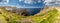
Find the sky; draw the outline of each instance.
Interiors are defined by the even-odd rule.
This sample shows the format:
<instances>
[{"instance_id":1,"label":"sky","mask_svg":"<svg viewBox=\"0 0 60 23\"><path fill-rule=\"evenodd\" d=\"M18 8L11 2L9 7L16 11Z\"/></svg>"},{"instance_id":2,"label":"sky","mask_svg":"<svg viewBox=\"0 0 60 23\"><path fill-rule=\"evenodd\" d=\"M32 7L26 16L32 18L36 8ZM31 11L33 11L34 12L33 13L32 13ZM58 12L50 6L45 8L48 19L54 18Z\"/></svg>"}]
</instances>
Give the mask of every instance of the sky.
<instances>
[{"instance_id":1,"label":"sky","mask_svg":"<svg viewBox=\"0 0 60 23\"><path fill-rule=\"evenodd\" d=\"M44 3L43 2L41 2L41 0L38 0L36 1L36 0L23 0L23 1L19 1L19 5L29 7L31 8L32 7L40 8L41 6L44 6ZM39 1L40 1L40 2Z\"/></svg>"},{"instance_id":2,"label":"sky","mask_svg":"<svg viewBox=\"0 0 60 23\"><path fill-rule=\"evenodd\" d=\"M39 8L42 7L40 8L44 7L45 3L44 5L43 1L39 0L5 0L8 2L3 3L5 2L0 3L0 6L4 5L5 7L5 5L14 6L20 6L18 8L20 7L25 8L23 7L30 8L28 7L33 8L31 7L35 8ZM0 0L1 1L3 0Z\"/></svg>"}]
</instances>

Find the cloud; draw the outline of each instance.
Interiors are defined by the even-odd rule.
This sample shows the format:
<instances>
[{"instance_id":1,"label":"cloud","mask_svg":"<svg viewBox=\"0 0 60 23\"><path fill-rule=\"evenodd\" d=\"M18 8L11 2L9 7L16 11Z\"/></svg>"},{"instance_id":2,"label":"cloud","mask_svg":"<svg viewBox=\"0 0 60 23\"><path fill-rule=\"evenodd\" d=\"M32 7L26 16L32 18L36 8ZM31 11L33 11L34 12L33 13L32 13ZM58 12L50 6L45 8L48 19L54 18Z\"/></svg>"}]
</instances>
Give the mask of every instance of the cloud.
<instances>
[{"instance_id":1,"label":"cloud","mask_svg":"<svg viewBox=\"0 0 60 23\"><path fill-rule=\"evenodd\" d=\"M21 1L25 1L23 0L18 0Z\"/></svg>"},{"instance_id":2,"label":"cloud","mask_svg":"<svg viewBox=\"0 0 60 23\"><path fill-rule=\"evenodd\" d=\"M42 1L38 0L38 3L42 3L40 2Z\"/></svg>"},{"instance_id":3,"label":"cloud","mask_svg":"<svg viewBox=\"0 0 60 23\"><path fill-rule=\"evenodd\" d=\"M9 0L6 1L9 2Z\"/></svg>"},{"instance_id":4,"label":"cloud","mask_svg":"<svg viewBox=\"0 0 60 23\"><path fill-rule=\"evenodd\" d=\"M59 1L60 1L60 0L56 0Z\"/></svg>"},{"instance_id":5,"label":"cloud","mask_svg":"<svg viewBox=\"0 0 60 23\"><path fill-rule=\"evenodd\" d=\"M28 4L33 4L40 3L42 1L40 0L25 0L24 2Z\"/></svg>"},{"instance_id":6,"label":"cloud","mask_svg":"<svg viewBox=\"0 0 60 23\"><path fill-rule=\"evenodd\" d=\"M24 3L28 4L32 4L41 3L41 0L25 0Z\"/></svg>"},{"instance_id":7,"label":"cloud","mask_svg":"<svg viewBox=\"0 0 60 23\"><path fill-rule=\"evenodd\" d=\"M45 0L45 2L52 2L54 0Z\"/></svg>"},{"instance_id":8,"label":"cloud","mask_svg":"<svg viewBox=\"0 0 60 23\"><path fill-rule=\"evenodd\" d=\"M24 3L31 4L33 3L33 0L25 0Z\"/></svg>"}]
</instances>

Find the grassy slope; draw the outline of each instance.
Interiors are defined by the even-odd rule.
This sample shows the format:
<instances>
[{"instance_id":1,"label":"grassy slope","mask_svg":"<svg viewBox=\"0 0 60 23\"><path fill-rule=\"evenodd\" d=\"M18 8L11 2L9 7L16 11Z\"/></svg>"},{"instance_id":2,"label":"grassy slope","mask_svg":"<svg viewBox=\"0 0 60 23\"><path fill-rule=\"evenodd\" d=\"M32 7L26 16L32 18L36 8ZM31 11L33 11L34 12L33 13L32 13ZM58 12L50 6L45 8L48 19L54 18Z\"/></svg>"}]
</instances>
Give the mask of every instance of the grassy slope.
<instances>
[{"instance_id":1,"label":"grassy slope","mask_svg":"<svg viewBox=\"0 0 60 23\"><path fill-rule=\"evenodd\" d=\"M57 9L53 9L48 11L47 12L36 15L32 16L21 16L17 15L14 13L10 13L6 11L6 10L2 8L1 10L0 8L0 12L3 14L1 14L2 18L0 16L0 20L1 18L3 22L4 21L6 23L54 23L55 20L57 15L58 15L58 10Z\"/></svg>"}]
</instances>

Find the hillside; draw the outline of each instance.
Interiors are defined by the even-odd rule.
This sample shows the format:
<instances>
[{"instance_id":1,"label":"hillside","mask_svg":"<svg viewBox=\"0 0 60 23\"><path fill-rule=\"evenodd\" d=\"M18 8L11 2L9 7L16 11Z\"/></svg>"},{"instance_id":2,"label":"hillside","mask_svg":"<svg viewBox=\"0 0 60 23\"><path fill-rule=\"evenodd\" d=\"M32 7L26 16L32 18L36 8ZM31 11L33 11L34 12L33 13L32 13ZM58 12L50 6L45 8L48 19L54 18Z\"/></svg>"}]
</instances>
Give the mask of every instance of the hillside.
<instances>
[{"instance_id":1,"label":"hillside","mask_svg":"<svg viewBox=\"0 0 60 23\"><path fill-rule=\"evenodd\" d=\"M12 13L8 12L5 8L0 8L0 23L55 23L59 23L60 19L60 13L59 9L60 9L59 7L51 6L53 7L48 7L47 9L47 7L42 10L41 9L41 13L40 11L39 13L32 16L28 16L18 15L16 13ZM58 21L59 22L57 22L57 21Z\"/></svg>"}]
</instances>

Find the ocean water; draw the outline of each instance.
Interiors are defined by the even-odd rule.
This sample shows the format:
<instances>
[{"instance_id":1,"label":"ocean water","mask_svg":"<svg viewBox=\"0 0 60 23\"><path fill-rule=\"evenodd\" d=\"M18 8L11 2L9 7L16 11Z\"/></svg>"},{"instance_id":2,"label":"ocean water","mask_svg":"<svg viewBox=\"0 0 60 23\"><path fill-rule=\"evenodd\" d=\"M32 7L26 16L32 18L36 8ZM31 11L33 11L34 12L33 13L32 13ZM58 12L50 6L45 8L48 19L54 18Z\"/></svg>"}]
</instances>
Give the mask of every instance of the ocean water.
<instances>
[{"instance_id":1,"label":"ocean water","mask_svg":"<svg viewBox=\"0 0 60 23\"><path fill-rule=\"evenodd\" d=\"M28 12L32 15L39 13L43 8L27 8L27 12Z\"/></svg>"}]
</instances>

